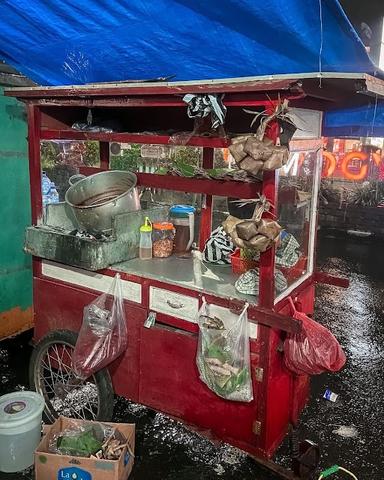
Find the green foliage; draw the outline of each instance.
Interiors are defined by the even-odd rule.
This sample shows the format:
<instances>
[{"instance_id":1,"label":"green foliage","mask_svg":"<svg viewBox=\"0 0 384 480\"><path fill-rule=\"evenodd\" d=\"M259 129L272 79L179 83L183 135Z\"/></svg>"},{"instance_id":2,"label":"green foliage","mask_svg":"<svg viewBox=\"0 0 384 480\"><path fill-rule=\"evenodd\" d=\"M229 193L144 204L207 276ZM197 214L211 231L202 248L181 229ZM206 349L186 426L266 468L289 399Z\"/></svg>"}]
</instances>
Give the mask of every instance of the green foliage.
<instances>
[{"instance_id":1,"label":"green foliage","mask_svg":"<svg viewBox=\"0 0 384 480\"><path fill-rule=\"evenodd\" d=\"M68 164L66 165L77 166L83 165L90 166L95 166L99 165L99 142L95 141L83 142L72 142L70 148L64 148L63 144L55 142L46 141L41 143L41 161L42 169L45 170L52 168L57 165Z\"/></svg>"},{"instance_id":2,"label":"green foliage","mask_svg":"<svg viewBox=\"0 0 384 480\"><path fill-rule=\"evenodd\" d=\"M85 165L90 166L95 166L99 165L100 161L100 157L99 142L95 141L88 141L90 142L85 142L85 151L83 156L84 162Z\"/></svg>"},{"instance_id":3,"label":"green foliage","mask_svg":"<svg viewBox=\"0 0 384 480\"><path fill-rule=\"evenodd\" d=\"M141 158L141 146L137 144L132 144L130 149L123 150L122 155L114 156L110 156L110 168L118 170L126 170L137 171L139 163L139 158Z\"/></svg>"},{"instance_id":4,"label":"green foliage","mask_svg":"<svg viewBox=\"0 0 384 480\"><path fill-rule=\"evenodd\" d=\"M354 189L349 193L347 202L351 205L356 205L366 207L376 207L380 202L384 200L384 182L378 181L374 181L368 182L369 181L356 185Z\"/></svg>"},{"instance_id":5,"label":"green foliage","mask_svg":"<svg viewBox=\"0 0 384 480\"><path fill-rule=\"evenodd\" d=\"M52 142L46 141L48 142L42 142L40 147L41 157L41 161L42 169L45 170L51 168L56 164L59 152L58 144Z\"/></svg>"},{"instance_id":6,"label":"green foliage","mask_svg":"<svg viewBox=\"0 0 384 480\"><path fill-rule=\"evenodd\" d=\"M171 151L170 159L179 163L188 165L199 166L201 158L201 149L199 148L176 146Z\"/></svg>"}]
</instances>

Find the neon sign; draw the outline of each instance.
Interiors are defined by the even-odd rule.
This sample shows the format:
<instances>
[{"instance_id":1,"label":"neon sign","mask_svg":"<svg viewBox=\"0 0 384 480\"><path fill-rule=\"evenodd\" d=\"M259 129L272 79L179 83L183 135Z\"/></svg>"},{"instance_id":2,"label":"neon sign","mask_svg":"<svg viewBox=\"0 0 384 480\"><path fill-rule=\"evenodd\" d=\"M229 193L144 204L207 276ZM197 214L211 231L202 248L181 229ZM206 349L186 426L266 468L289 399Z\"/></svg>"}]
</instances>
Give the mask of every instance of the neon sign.
<instances>
[{"instance_id":1,"label":"neon sign","mask_svg":"<svg viewBox=\"0 0 384 480\"><path fill-rule=\"evenodd\" d=\"M341 174L347 179L357 181L365 179L367 177L369 164L370 155L365 152L350 152L345 154L341 161L340 166ZM337 162L335 155L327 151L323 151L323 177L331 177L336 170ZM372 159L376 166L379 167L383 161L384 157L382 157L377 153L372 153ZM359 160L361 163L357 171L350 171L350 163L354 160Z\"/></svg>"}]
</instances>

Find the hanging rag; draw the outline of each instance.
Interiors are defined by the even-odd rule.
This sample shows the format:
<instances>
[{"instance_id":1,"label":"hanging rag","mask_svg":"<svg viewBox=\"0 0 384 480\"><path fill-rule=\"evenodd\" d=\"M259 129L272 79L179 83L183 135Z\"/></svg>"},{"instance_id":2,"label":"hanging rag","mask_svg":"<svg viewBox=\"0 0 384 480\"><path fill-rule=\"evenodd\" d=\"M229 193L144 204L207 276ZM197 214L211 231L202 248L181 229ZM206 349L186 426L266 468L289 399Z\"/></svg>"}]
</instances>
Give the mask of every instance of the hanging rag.
<instances>
[{"instance_id":1,"label":"hanging rag","mask_svg":"<svg viewBox=\"0 0 384 480\"><path fill-rule=\"evenodd\" d=\"M183 97L183 101L188 105L187 113L189 118L203 118L211 114L212 124L212 128L215 129L224 123L227 109L223 103L223 95L211 94L187 94Z\"/></svg>"}]
</instances>

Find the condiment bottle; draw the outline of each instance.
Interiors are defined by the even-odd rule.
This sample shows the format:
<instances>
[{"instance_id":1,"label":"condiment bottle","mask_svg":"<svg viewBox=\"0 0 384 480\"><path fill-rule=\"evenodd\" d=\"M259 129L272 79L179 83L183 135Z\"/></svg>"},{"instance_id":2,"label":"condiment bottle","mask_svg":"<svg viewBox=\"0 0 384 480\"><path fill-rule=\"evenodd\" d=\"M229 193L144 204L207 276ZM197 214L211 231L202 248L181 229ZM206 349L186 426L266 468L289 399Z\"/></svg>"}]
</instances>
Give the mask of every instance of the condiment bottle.
<instances>
[{"instance_id":1,"label":"condiment bottle","mask_svg":"<svg viewBox=\"0 0 384 480\"><path fill-rule=\"evenodd\" d=\"M145 260L152 258L152 225L149 218L145 216L145 222L140 228L140 236L139 251L139 255L140 259Z\"/></svg>"}]
</instances>

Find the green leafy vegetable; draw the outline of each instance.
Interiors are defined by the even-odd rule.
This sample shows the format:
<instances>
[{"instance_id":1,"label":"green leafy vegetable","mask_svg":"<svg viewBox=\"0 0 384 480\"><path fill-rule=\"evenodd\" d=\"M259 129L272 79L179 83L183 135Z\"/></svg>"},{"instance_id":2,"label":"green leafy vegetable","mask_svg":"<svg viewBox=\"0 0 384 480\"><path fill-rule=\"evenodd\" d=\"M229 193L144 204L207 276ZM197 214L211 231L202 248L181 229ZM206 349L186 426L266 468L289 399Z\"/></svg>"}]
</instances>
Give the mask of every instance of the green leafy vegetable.
<instances>
[{"instance_id":1,"label":"green leafy vegetable","mask_svg":"<svg viewBox=\"0 0 384 480\"><path fill-rule=\"evenodd\" d=\"M66 436L59 437L57 441L57 446L60 453L65 454L76 456L87 457L93 455L97 452L102 448L102 442L95 437L95 433L91 430L87 430L89 431L82 432L76 435Z\"/></svg>"}]
</instances>

